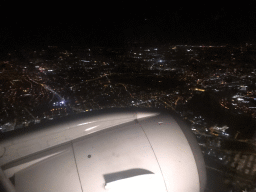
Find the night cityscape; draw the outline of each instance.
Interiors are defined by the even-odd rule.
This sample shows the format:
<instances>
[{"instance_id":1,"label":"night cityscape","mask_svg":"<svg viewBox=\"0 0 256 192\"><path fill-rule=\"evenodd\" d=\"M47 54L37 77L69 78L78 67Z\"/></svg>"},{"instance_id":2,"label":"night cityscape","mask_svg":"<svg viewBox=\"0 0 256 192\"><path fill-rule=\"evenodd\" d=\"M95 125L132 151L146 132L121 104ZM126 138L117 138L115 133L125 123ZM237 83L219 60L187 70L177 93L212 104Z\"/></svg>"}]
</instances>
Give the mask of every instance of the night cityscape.
<instances>
[{"instance_id":1,"label":"night cityscape","mask_svg":"<svg viewBox=\"0 0 256 192\"><path fill-rule=\"evenodd\" d=\"M82 31L88 30L80 25L71 21L66 21L69 16L63 16L60 27L49 30L60 17L54 17L53 21L41 25L37 23L28 29L29 21L21 26L12 26L6 23L0 33L1 37L0 80L0 139L20 129L25 129L72 115L91 112L109 108L154 108L172 111L188 125L195 136L203 154L206 166L207 178L206 192L246 191L251 192L256 191L256 58L255 26L256 12L249 5L241 8L237 5L234 10L241 10L237 13L226 7L221 7L211 14L203 10L199 13L200 9L185 11L189 8L181 5L173 12L167 8L160 10L158 5L155 12L156 16L150 14L154 7L152 6L142 13L119 10L120 18L112 15L98 17L90 20L86 25L89 29L87 36L84 40ZM191 22L199 28L191 28L190 33L186 32ZM17 19L17 23L25 20L30 16L23 16ZM60 31L66 29L65 37ZM193 17L184 22L192 13ZM43 20L43 16L39 16L39 21ZM204 20L200 14L205 14ZM111 23L104 23L109 19ZM79 10L78 16L83 13ZM103 11L103 15L109 11ZM86 13L86 17L92 13ZM8 15L5 19L11 19Z\"/></svg>"}]
</instances>

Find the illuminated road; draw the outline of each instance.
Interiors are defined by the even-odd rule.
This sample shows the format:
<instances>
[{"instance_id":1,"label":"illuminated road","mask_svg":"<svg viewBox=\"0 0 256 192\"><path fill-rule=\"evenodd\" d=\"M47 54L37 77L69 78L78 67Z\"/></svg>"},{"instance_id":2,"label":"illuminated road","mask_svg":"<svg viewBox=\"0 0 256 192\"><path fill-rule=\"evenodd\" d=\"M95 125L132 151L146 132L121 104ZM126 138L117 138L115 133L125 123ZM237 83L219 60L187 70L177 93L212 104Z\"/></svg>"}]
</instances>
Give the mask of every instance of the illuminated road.
<instances>
[{"instance_id":1,"label":"illuminated road","mask_svg":"<svg viewBox=\"0 0 256 192\"><path fill-rule=\"evenodd\" d=\"M105 74L101 76L93 79L86 80L85 82L93 81L100 79L108 75L106 74ZM84 82L80 82L83 83L84 83Z\"/></svg>"},{"instance_id":2,"label":"illuminated road","mask_svg":"<svg viewBox=\"0 0 256 192\"><path fill-rule=\"evenodd\" d=\"M61 103L65 106L70 113L72 113L72 109L67 105L65 99L59 94L48 86L49 85L39 83L32 79L28 76L26 76L30 79L29 80L37 84L42 86L44 89L53 93L53 95L49 103L53 100L54 96L58 96L57 97Z\"/></svg>"},{"instance_id":3,"label":"illuminated road","mask_svg":"<svg viewBox=\"0 0 256 192\"><path fill-rule=\"evenodd\" d=\"M160 98L158 99L160 100L173 110L175 111L175 108L171 105L164 101Z\"/></svg>"},{"instance_id":4,"label":"illuminated road","mask_svg":"<svg viewBox=\"0 0 256 192\"><path fill-rule=\"evenodd\" d=\"M43 84L41 84L44 88L50 91L56 95L57 95L62 102L63 100L65 104L65 100L62 96L61 98L61 95L60 95L52 89L47 85Z\"/></svg>"},{"instance_id":5,"label":"illuminated road","mask_svg":"<svg viewBox=\"0 0 256 192\"><path fill-rule=\"evenodd\" d=\"M175 102L175 107L177 105L178 101L182 99L183 98L179 96L177 100Z\"/></svg>"},{"instance_id":6,"label":"illuminated road","mask_svg":"<svg viewBox=\"0 0 256 192\"><path fill-rule=\"evenodd\" d=\"M127 90L127 88L124 84L120 83L116 84L118 85L122 85L125 89L127 93L128 92L131 97L134 98L131 93Z\"/></svg>"}]
</instances>

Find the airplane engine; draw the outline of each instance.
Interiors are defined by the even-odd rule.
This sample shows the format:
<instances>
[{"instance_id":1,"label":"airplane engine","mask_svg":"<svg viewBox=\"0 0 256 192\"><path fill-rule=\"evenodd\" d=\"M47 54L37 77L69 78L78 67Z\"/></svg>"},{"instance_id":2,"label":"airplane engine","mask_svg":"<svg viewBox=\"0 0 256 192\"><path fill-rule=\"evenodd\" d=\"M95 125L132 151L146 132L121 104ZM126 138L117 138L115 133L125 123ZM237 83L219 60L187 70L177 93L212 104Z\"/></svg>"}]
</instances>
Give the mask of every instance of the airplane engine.
<instances>
[{"instance_id":1,"label":"airplane engine","mask_svg":"<svg viewBox=\"0 0 256 192\"><path fill-rule=\"evenodd\" d=\"M206 174L204 160L199 146L195 137L188 126L174 114L165 111L136 109L109 109L105 110L88 112L56 120L24 129L19 129L9 133L4 133L0 141L0 168L1 191L34 192L40 191L57 192L103 192L108 191L129 192L133 191L182 192L203 192L206 184Z\"/></svg>"}]
</instances>

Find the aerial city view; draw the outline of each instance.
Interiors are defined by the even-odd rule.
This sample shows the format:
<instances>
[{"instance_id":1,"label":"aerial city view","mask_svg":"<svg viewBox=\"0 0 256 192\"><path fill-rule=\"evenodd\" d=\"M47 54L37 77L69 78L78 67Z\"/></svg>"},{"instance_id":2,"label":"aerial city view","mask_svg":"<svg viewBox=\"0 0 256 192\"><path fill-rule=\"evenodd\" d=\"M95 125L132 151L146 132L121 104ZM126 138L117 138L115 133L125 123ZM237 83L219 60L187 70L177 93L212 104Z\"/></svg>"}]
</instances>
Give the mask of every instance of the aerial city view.
<instances>
[{"instance_id":1,"label":"aerial city view","mask_svg":"<svg viewBox=\"0 0 256 192\"><path fill-rule=\"evenodd\" d=\"M154 7L142 14L133 14L125 9L125 13L117 12L123 16L117 19L113 16L102 17L98 16L92 20L87 25L89 31L87 37L83 40L83 34L77 31L86 29L79 24L67 20L68 16L64 16L59 28L53 27L54 23L58 18L40 25L36 22L35 27L28 28L28 21L21 27L17 25L22 19L26 20L30 16L24 16L16 21L17 27L4 24L5 28L1 33L1 37L0 80L0 140L18 130L25 130L29 128L73 115L106 109L141 108L145 109L152 108L172 111L186 123L198 142L204 158L207 176L207 183L205 192L256 191L256 44L252 21L256 18L255 12L250 9L239 12L239 6L235 7L238 16L229 15L234 14L229 8L223 7L219 8L217 12L211 14L204 12L206 18L202 19L200 15L193 15L198 9L184 13L187 8L181 5L172 15L167 8L161 11L156 7L156 18L149 13ZM199 25L198 30L192 27L189 36L184 30L190 30L188 25ZM57 38L69 23L71 27L67 29L66 35ZM174 18L170 23L175 26L167 27L167 19ZM191 20L183 21L193 14ZM110 24L106 24L106 20L111 20ZM201 26L205 26L205 35ZM12 32L15 28L21 32ZM43 22L43 15L38 18ZM243 21L249 20L247 24ZM241 21L236 20L241 17Z\"/></svg>"}]
</instances>

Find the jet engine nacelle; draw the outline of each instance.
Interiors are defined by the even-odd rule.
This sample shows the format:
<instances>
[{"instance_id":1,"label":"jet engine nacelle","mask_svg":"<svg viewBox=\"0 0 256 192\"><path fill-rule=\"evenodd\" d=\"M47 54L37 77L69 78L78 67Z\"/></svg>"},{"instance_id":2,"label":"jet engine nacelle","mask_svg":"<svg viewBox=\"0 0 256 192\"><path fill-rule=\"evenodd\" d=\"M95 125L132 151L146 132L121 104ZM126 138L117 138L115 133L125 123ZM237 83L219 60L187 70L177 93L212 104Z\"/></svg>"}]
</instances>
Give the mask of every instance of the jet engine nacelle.
<instances>
[{"instance_id":1,"label":"jet engine nacelle","mask_svg":"<svg viewBox=\"0 0 256 192\"><path fill-rule=\"evenodd\" d=\"M20 129L3 135L0 144L0 176L2 189L6 191L33 192L37 191L72 192L80 192L84 191L91 192L116 191L132 191L183 192L195 192L204 191L206 180L205 163L200 148L193 134L183 121L167 112L150 110L113 109L90 112L56 120L46 124L38 125L25 129Z\"/></svg>"}]
</instances>

